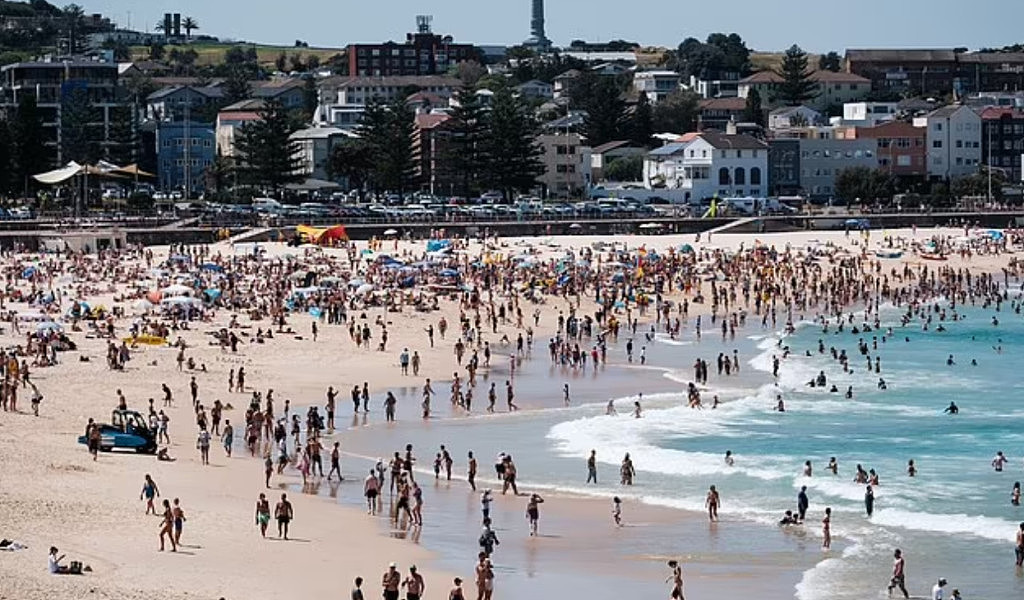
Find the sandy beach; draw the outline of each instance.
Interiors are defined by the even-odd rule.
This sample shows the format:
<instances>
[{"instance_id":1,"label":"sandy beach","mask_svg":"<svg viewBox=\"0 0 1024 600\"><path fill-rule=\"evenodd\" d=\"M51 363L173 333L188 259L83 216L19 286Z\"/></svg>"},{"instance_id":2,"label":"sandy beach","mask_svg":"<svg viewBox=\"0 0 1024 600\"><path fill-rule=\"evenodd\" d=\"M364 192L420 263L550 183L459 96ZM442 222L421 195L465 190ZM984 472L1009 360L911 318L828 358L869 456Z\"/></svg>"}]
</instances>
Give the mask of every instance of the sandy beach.
<instances>
[{"instance_id":1,"label":"sandy beach","mask_svg":"<svg viewBox=\"0 0 1024 600\"><path fill-rule=\"evenodd\" d=\"M28 313L40 307L11 299L13 291L62 291L47 308L78 349L59 353L60 365L30 368L32 381L43 395L38 418L31 413L28 388L19 389L19 412L0 411L0 536L27 547L0 554L0 599L29 600L54 597L128 599L345 597L359 575L368 598L380 596L382 575L393 560L404 577L414 564L426 580L425 600L446 600L454 577L462 577L467 597L476 597L474 575L479 527L479 498L465 483L467 439L480 449L480 485L496 488L489 444L516 454L516 439L497 439L502 426L517 415L485 415L486 387L477 385L472 416L447 401L453 373L466 374L454 355L461 315L458 301L437 293L437 310L419 311L405 303L397 313L378 306L347 310L347 315L375 329L372 347L357 348L345 325L329 325L298 309L286 316L292 331L255 344L256 330L279 329L267 318L252 320L248 311L221 306L206 309L206 317L168 335L168 342L183 341L196 367L179 369L177 347L137 345L122 371L107 368L107 340L62 318L74 300L125 309L126 315L112 320L118 345L139 315L132 309L139 299L126 297L147 270L143 256L80 264L74 275L39 255L4 258L9 292L3 310ZM821 559L818 542L778 531L753 542L749 523L727 519L710 527L704 514L630 501L624 529L610 524L610 500L537 487L545 497L541 537L530 539L523 516L525 497L497 497L493 516L502 544L495 558L495 597L565 597L637 591L637 597L666 597L667 559L682 558L688 597L730 597L755 593L762 598L792 598L802 573ZM524 254L543 264L609 241L662 254L682 246L735 252L762 244L776 248L843 248L846 258L885 247L882 237L901 238L906 252L884 266L929 264L999 274L1013 255L989 254L930 261L910 250L909 242L934 236L961 237L963 230L872 231L869 242L858 233L722 234L698 242L693 236L566 237L499 240L490 252L506 256ZM548 364L547 340L556 335L560 316L594 313L593 295L543 294L541 303L522 303L523 329L512 315L476 333L492 350L491 367L480 372L497 385L499 413L505 410L504 380L516 378L516 402L523 413L564 410L560 388L565 377ZM343 483L313 477L307 486L293 464L264 487L262 458L250 456L244 444L245 413L252 391L272 391L278 416L289 399L292 414L304 415L309 406L324 407L328 385L338 391L336 431L323 433L325 462L334 441L341 443ZM412 529L366 514L361 483L376 458L398 451L416 439L416 479L424 489L424 526ZM170 462L131 452L101 452L96 461L78 441L89 418L109 422L119 389L130 408L145 413L149 398L169 416ZM573 380L573 405L599 404L616 395L685 391L685 385L626 361L620 339L611 343L605 370ZM232 405L222 415L236 427L232 458L215 438L208 465L201 464L190 385L193 376L207 412L216 400ZM146 473L159 484L160 500L179 498L186 518L179 551L158 552L160 517L146 514L140 495ZM274 522L263 540L255 523L255 501L262 491L273 504L286 492L295 508L289 541L277 540ZM269 260L290 255L310 269L328 255L347 265L345 250L259 244ZM431 466L436 435L449 436L455 464L453 481L434 484ZM81 576L54 577L46 569L49 546L92 568ZM425 241L386 242L380 251L410 262L423 258ZM35 322L3 323L2 346L24 345ZM228 327L234 317L241 340L236 353L221 347L209 333ZM223 243L209 246L210 255L192 262L222 262L251 250ZM366 381L371 395L368 414L353 414L348 392ZM664 297L679 302L710 293L711 276L698 289L665 291ZM429 377L435 393L432 420L421 419L421 389ZM418 375L402 375L399 355L406 348L422 357ZM631 305L615 314L621 320L639 317L641 335L655 315ZM530 356L509 359L527 325L533 330ZM246 369L246 392L228 392L229 370ZM397 396L397 423L384 423L384 397L389 390ZM482 245L473 241L457 261L482 260ZM504 289L479 286L481 297L508 302ZM531 464L522 464L521 492L531 493ZM387 349L379 352L376 319L387 327ZM690 303L689 320L711 311L708 303ZM154 267L169 257L168 248L151 248ZM154 290L172 282L173 272L144 284ZM274 304L270 288L259 288L250 293ZM173 406L163 407L163 383L173 391ZM30 263L41 272L34 280L21 277ZM839 258L823 254L816 259L827 265ZM442 318L449 326L443 340L438 329ZM427 336L428 326L435 329L433 348ZM689 322L680 336L693 338Z\"/></svg>"}]
</instances>

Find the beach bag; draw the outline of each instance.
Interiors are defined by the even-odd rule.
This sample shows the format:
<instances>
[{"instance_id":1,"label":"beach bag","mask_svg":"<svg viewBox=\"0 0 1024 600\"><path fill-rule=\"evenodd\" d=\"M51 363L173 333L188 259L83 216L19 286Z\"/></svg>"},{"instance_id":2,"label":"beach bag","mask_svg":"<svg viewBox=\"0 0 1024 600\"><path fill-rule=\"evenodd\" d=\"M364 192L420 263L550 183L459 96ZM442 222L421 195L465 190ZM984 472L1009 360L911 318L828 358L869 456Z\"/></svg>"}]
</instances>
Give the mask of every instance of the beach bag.
<instances>
[{"instance_id":1,"label":"beach bag","mask_svg":"<svg viewBox=\"0 0 1024 600\"><path fill-rule=\"evenodd\" d=\"M82 574L82 563L78 561L71 561L68 570L69 574L75 574L77 575Z\"/></svg>"}]
</instances>

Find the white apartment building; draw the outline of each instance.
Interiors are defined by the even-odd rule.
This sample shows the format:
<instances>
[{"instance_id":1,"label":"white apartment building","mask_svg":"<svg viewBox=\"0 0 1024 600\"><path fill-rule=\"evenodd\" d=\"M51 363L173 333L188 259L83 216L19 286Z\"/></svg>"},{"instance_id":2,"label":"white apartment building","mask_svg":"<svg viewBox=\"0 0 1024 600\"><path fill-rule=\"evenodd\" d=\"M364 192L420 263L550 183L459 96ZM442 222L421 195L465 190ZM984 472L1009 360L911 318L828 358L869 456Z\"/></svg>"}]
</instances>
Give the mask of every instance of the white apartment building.
<instances>
[{"instance_id":1,"label":"white apartment building","mask_svg":"<svg viewBox=\"0 0 1024 600\"><path fill-rule=\"evenodd\" d=\"M677 141L651 151L644 159L644 182L647 189L679 190L683 194L670 194L686 202L695 203L711 197L763 197L768 191L768 147L766 143L748 135L724 134L715 132L688 133Z\"/></svg>"},{"instance_id":2,"label":"white apartment building","mask_svg":"<svg viewBox=\"0 0 1024 600\"><path fill-rule=\"evenodd\" d=\"M946 179L966 176L976 173L982 163L982 119L973 109L963 105L950 105L938 109L925 116L914 119L914 126L926 128L927 164L927 172L930 179Z\"/></svg>"},{"instance_id":3,"label":"white apartment building","mask_svg":"<svg viewBox=\"0 0 1024 600\"><path fill-rule=\"evenodd\" d=\"M639 92L645 94L651 104L655 104L672 93L680 89L681 75L673 71L640 71L633 74L633 81L634 89Z\"/></svg>"},{"instance_id":4,"label":"white apartment building","mask_svg":"<svg viewBox=\"0 0 1024 600\"><path fill-rule=\"evenodd\" d=\"M894 120L898 111L898 104L894 102L856 102L854 103L844 103L843 108L843 119L842 123L844 126L871 127Z\"/></svg>"},{"instance_id":5,"label":"white apartment building","mask_svg":"<svg viewBox=\"0 0 1024 600\"><path fill-rule=\"evenodd\" d=\"M320 100L315 120L318 125L350 129L357 126L368 103L375 99L387 103L399 99L405 99L407 92L413 90L449 99L462 85L461 80L442 76L398 76L376 77L347 77L339 76L325 79L319 86Z\"/></svg>"}]
</instances>

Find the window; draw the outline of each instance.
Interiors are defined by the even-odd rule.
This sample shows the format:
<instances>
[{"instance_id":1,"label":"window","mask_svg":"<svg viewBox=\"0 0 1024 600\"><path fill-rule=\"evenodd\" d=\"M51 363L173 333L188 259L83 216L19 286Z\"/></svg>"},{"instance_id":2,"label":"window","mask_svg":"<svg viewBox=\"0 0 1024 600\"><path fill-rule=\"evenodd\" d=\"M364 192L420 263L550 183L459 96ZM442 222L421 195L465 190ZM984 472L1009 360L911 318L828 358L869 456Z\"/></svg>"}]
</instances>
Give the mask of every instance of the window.
<instances>
[{"instance_id":1,"label":"window","mask_svg":"<svg viewBox=\"0 0 1024 600\"><path fill-rule=\"evenodd\" d=\"M692 150L689 150L689 157L692 158L693 158L695 154L694 150L690 149Z\"/></svg>"},{"instance_id":2,"label":"window","mask_svg":"<svg viewBox=\"0 0 1024 600\"><path fill-rule=\"evenodd\" d=\"M962 166L963 164L963 158L961 157L957 157L955 162L957 166Z\"/></svg>"},{"instance_id":3,"label":"window","mask_svg":"<svg viewBox=\"0 0 1024 600\"><path fill-rule=\"evenodd\" d=\"M170 148L172 145L172 140L170 139L165 139L164 138L162 146L166 148Z\"/></svg>"},{"instance_id":4,"label":"window","mask_svg":"<svg viewBox=\"0 0 1024 600\"><path fill-rule=\"evenodd\" d=\"M727 157L727 151L723 150L721 152L721 158L723 158L723 159Z\"/></svg>"},{"instance_id":5,"label":"window","mask_svg":"<svg viewBox=\"0 0 1024 600\"><path fill-rule=\"evenodd\" d=\"M941 140L934 140L932 146L932 147L936 149L940 149L944 146L943 145Z\"/></svg>"},{"instance_id":6,"label":"window","mask_svg":"<svg viewBox=\"0 0 1024 600\"><path fill-rule=\"evenodd\" d=\"M736 158L742 158L742 150L737 150L736 153Z\"/></svg>"},{"instance_id":7,"label":"window","mask_svg":"<svg viewBox=\"0 0 1024 600\"><path fill-rule=\"evenodd\" d=\"M723 167L719 171L719 185L730 185L730 177L729 170Z\"/></svg>"},{"instance_id":8,"label":"window","mask_svg":"<svg viewBox=\"0 0 1024 600\"><path fill-rule=\"evenodd\" d=\"M943 129L943 124L938 122L934 124L934 129L937 131L942 131Z\"/></svg>"},{"instance_id":9,"label":"window","mask_svg":"<svg viewBox=\"0 0 1024 600\"><path fill-rule=\"evenodd\" d=\"M735 184L741 186L746 184L746 174L744 168L735 168L734 175L734 180Z\"/></svg>"},{"instance_id":10,"label":"window","mask_svg":"<svg viewBox=\"0 0 1024 600\"><path fill-rule=\"evenodd\" d=\"M750 185L761 185L761 171L759 167L753 167L750 171ZM752 190L751 194L756 196L760 194Z\"/></svg>"},{"instance_id":11,"label":"window","mask_svg":"<svg viewBox=\"0 0 1024 600\"><path fill-rule=\"evenodd\" d=\"M963 143L961 140L957 140L955 146L957 148L961 148L963 147Z\"/></svg>"}]
</instances>

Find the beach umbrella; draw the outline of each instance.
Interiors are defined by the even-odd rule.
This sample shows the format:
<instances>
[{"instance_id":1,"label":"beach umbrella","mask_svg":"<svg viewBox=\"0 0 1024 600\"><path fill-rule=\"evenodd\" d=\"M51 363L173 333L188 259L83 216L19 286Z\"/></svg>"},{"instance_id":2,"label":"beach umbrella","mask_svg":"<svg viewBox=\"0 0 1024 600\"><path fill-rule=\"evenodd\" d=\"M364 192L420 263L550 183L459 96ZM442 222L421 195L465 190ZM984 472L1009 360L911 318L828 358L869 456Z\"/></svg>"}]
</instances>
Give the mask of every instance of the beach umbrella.
<instances>
[{"instance_id":1,"label":"beach umbrella","mask_svg":"<svg viewBox=\"0 0 1024 600\"><path fill-rule=\"evenodd\" d=\"M51 321L45 321L37 324L36 329L38 332L53 331L58 331L62 330L62 326L55 322Z\"/></svg>"},{"instance_id":2,"label":"beach umbrella","mask_svg":"<svg viewBox=\"0 0 1024 600\"><path fill-rule=\"evenodd\" d=\"M683 244L679 246L678 251L684 253L694 253L694 248L689 244Z\"/></svg>"},{"instance_id":3,"label":"beach umbrella","mask_svg":"<svg viewBox=\"0 0 1024 600\"><path fill-rule=\"evenodd\" d=\"M222 293L220 289L214 288L209 288L203 291L208 297L214 300L220 297Z\"/></svg>"},{"instance_id":4,"label":"beach umbrella","mask_svg":"<svg viewBox=\"0 0 1024 600\"><path fill-rule=\"evenodd\" d=\"M364 295L369 293L374 290L374 286L371 284L363 284L356 289L356 294L360 295Z\"/></svg>"},{"instance_id":5,"label":"beach umbrella","mask_svg":"<svg viewBox=\"0 0 1024 600\"><path fill-rule=\"evenodd\" d=\"M178 296L180 297L171 297L165 298L160 301L160 304L164 306L185 305L192 305L200 302L194 298Z\"/></svg>"},{"instance_id":6,"label":"beach umbrella","mask_svg":"<svg viewBox=\"0 0 1024 600\"><path fill-rule=\"evenodd\" d=\"M362 286L366 283L364 279L359 278L355 278L348 281L348 286L350 287L357 288Z\"/></svg>"},{"instance_id":7,"label":"beach umbrella","mask_svg":"<svg viewBox=\"0 0 1024 600\"><path fill-rule=\"evenodd\" d=\"M206 263L199 267L203 270L215 272L222 272L223 268L219 265L214 263Z\"/></svg>"},{"instance_id":8,"label":"beach umbrella","mask_svg":"<svg viewBox=\"0 0 1024 600\"><path fill-rule=\"evenodd\" d=\"M23 270L22 274L22 278L27 279L34 277L37 273L37 268L33 266L29 266Z\"/></svg>"},{"instance_id":9,"label":"beach umbrella","mask_svg":"<svg viewBox=\"0 0 1024 600\"><path fill-rule=\"evenodd\" d=\"M459 277L460 273L455 269L447 268L442 270L438 272L441 277Z\"/></svg>"},{"instance_id":10,"label":"beach umbrella","mask_svg":"<svg viewBox=\"0 0 1024 600\"><path fill-rule=\"evenodd\" d=\"M639 229L646 230L653 230L660 229L664 226L660 223L656 223L650 222L652 223L646 223L639 226Z\"/></svg>"},{"instance_id":11,"label":"beach umbrella","mask_svg":"<svg viewBox=\"0 0 1024 600\"><path fill-rule=\"evenodd\" d=\"M174 284L162 289L161 292L166 297L185 296L190 294L194 291L190 287L180 284Z\"/></svg>"},{"instance_id":12,"label":"beach umbrella","mask_svg":"<svg viewBox=\"0 0 1024 600\"><path fill-rule=\"evenodd\" d=\"M622 273L616 273L613 277L613 281L619 283L619 282L623 282L625 279L625 275Z\"/></svg>"},{"instance_id":13,"label":"beach umbrella","mask_svg":"<svg viewBox=\"0 0 1024 600\"><path fill-rule=\"evenodd\" d=\"M994 240L999 240L1003 239L1004 235L1001 231L995 230L990 230L986 233Z\"/></svg>"},{"instance_id":14,"label":"beach umbrella","mask_svg":"<svg viewBox=\"0 0 1024 600\"><path fill-rule=\"evenodd\" d=\"M133 309L140 312L145 312L153 308L155 304L145 299L141 299L136 301L133 305Z\"/></svg>"},{"instance_id":15,"label":"beach umbrella","mask_svg":"<svg viewBox=\"0 0 1024 600\"><path fill-rule=\"evenodd\" d=\"M570 230L571 229L581 229L584 227L579 223L573 223L569 225Z\"/></svg>"},{"instance_id":16,"label":"beach umbrella","mask_svg":"<svg viewBox=\"0 0 1024 600\"><path fill-rule=\"evenodd\" d=\"M190 262L190 258L188 256L179 254L169 256L169 261L180 262Z\"/></svg>"},{"instance_id":17,"label":"beach umbrella","mask_svg":"<svg viewBox=\"0 0 1024 600\"><path fill-rule=\"evenodd\" d=\"M383 235L388 236L393 236L398 235L399 232L396 229L390 228L383 232Z\"/></svg>"}]
</instances>

